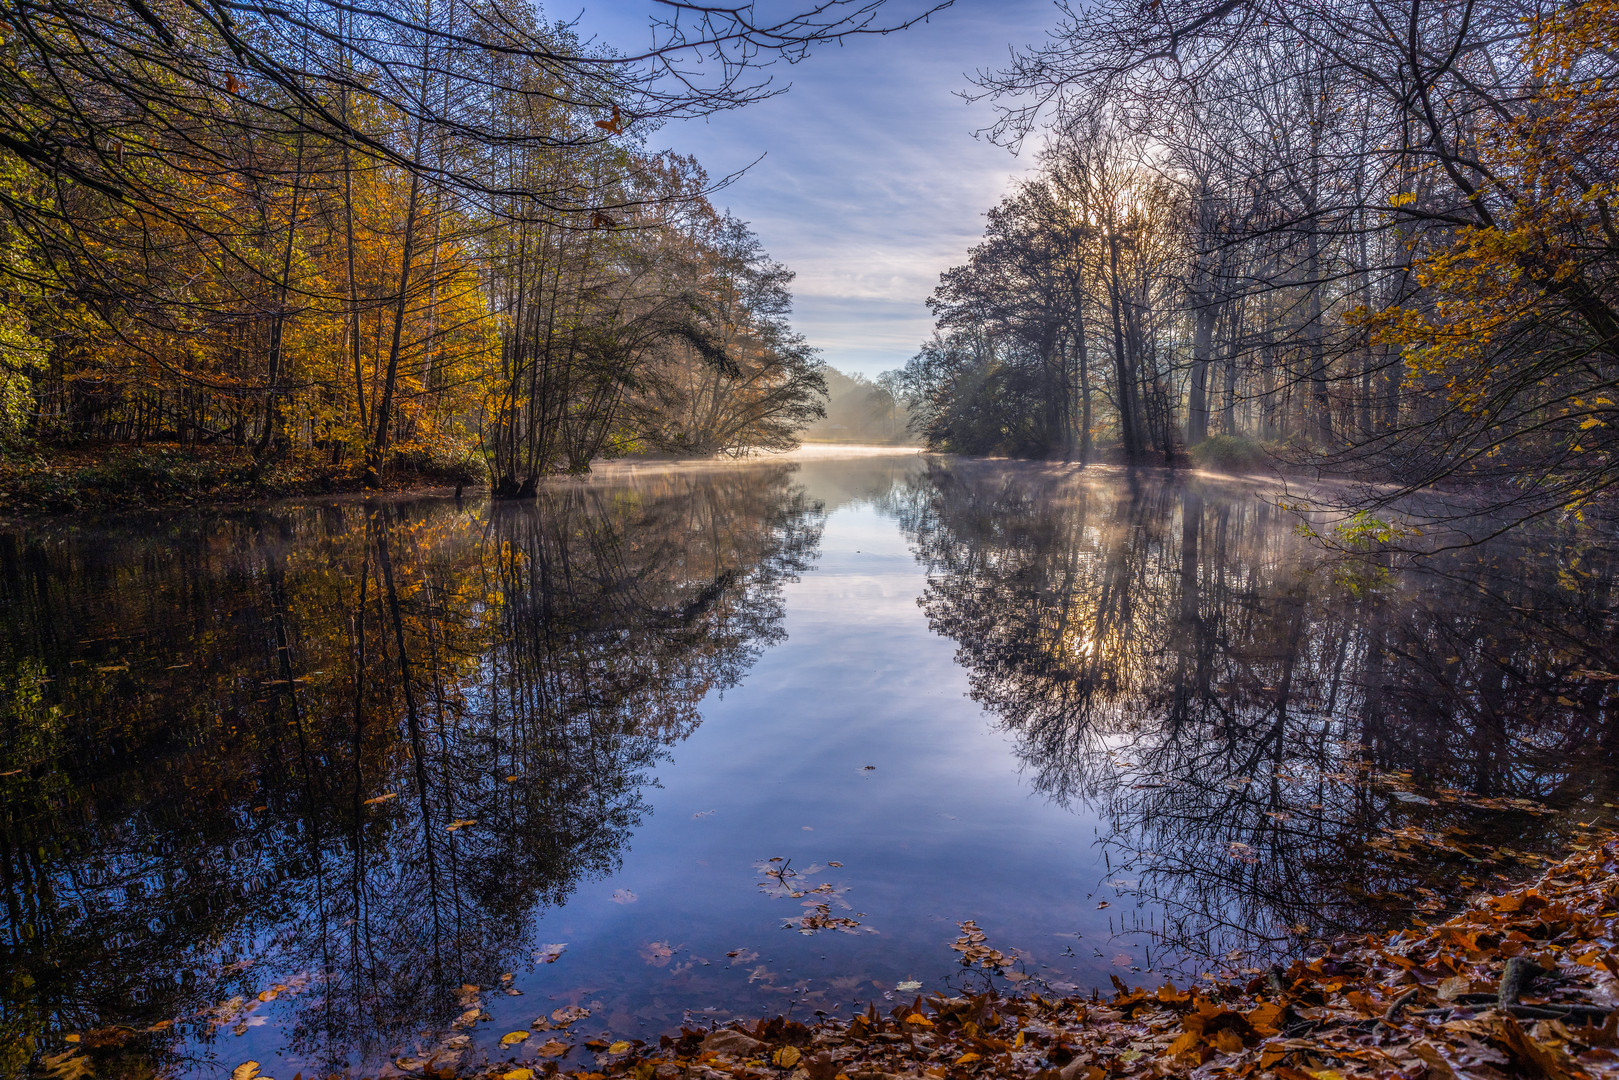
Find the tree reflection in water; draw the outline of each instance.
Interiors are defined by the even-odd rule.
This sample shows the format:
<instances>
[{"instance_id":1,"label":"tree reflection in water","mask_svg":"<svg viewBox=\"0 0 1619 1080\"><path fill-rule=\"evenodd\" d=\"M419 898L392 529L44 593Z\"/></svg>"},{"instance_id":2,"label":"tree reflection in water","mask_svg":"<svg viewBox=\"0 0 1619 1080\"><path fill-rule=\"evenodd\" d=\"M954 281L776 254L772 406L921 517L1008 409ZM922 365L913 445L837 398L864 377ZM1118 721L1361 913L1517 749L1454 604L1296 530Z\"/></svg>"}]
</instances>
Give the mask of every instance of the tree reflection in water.
<instances>
[{"instance_id":1,"label":"tree reflection in water","mask_svg":"<svg viewBox=\"0 0 1619 1080\"><path fill-rule=\"evenodd\" d=\"M14 773L0 778L0 890L5 900L0 1072L17 1073L45 1029L86 1031L116 1022L141 1027L215 1008L210 1021L179 1024L131 1041L130 1058L173 1067L220 1035L250 1024L267 972L307 974L282 995L297 1002L283 1036L290 1050L331 1067L381 1058L423 1029L443 1029L456 1014L461 984L492 985L531 949L535 910L563 903L579 883L614 871L629 833L649 810L640 791L653 763L697 725L702 697L734 684L782 632L781 587L814 558L823 516L782 465L735 472L675 471L624 484L556 484L533 506L474 511L431 500L176 519L166 530L50 526L0 532L0 757Z\"/></svg>"},{"instance_id":2,"label":"tree reflection in water","mask_svg":"<svg viewBox=\"0 0 1619 1080\"><path fill-rule=\"evenodd\" d=\"M1613 553L1592 544L1582 528L1545 528L1517 541L1450 552L1398 572L1329 557L1296 535L1292 518L1240 485L1165 476L1082 473L1039 466L937 461L923 481L897 488L889 500L930 578L921 602L934 630L955 640L974 695L1013 735L1033 786L1062 803L1083 799L1105 810L1113 831L1103 841L1115 882L1157 910L1149 926L1126 919L1120 928L1146 930L1157 954L1251 966L1313 934L1398 924L1455 902L1496 872L1524 873L1522 849L1551 850L1578 839L1578 823L1611 807L1619 736L1615 683L1579 673L1617 671Z\"/></svg>"}]
</instances>

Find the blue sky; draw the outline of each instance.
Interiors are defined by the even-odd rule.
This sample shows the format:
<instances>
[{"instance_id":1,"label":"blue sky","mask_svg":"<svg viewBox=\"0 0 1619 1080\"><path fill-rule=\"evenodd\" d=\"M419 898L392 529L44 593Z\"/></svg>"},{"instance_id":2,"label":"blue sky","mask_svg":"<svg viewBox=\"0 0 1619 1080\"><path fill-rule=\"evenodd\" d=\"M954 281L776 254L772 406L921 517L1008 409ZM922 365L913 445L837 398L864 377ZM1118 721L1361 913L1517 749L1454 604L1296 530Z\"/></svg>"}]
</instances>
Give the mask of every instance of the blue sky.
<instances>
[{"instance_id":1,"label":"blue sky","mask_svg":"<svg viewBox=\"0 0 1619 1080\"><path fill-rule=\"evenodd\" d=\"M671 123L652 135L649 145L694 154L715 177L763 159L716 200L753 226L769 253L797 271L795 325L835 368L872 375L904 364L932 329L924 301L944 269L960 261L982 229L984 213L1031 163L972 135L992 118L987 104L966 105L954 94L967 86L967 72L1004 63L1010 46L1035 42L1057 21L1051 0L958 0L953 7L902 33L822 48L797 65L777 65L775 81L792 85L787 94L706 120ZM546 7L550 18L579 16L579 29L623 50L645 46L652 0L592 0L584 10L553 0ZM918 10L906 0L894 12Z\"/></svg>"}]
</instances>

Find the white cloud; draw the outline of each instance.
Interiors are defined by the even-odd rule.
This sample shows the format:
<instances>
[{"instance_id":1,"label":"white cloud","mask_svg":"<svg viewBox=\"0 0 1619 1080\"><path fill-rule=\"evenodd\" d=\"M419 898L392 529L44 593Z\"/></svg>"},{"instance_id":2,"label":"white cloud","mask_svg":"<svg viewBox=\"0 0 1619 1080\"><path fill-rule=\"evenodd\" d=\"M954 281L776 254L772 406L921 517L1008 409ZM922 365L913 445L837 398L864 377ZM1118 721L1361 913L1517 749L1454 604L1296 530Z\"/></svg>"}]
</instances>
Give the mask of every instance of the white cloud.
<instances>
[{"instance_id":1,"label":"white cloud","mask_svg":"<svg viewBox=\"0 0 1619 1080\"><path fill-rule=\"evenodd\" d=\"M924 302L942 271L961 260L982 229L983 215L1029 163L971 135L992 118L987 104L966 105L955 94L967 86L966 72L1003 63L1009 46L1033 42L1056 18L1047 0L995 3L958 0L958 4L911 30L822 49L801 64L776 68L777 80L793 82L788 94L704 121L670 124L652 137L653 144L695 154L716 177L743 167L763 153L767 157L717 198L754 227L768 251L797 272L795 324L837 367L870 374L903 364L932 330ZM591 12L606 39L649 6L642 1Z\"/></svg>"}]
</instances>

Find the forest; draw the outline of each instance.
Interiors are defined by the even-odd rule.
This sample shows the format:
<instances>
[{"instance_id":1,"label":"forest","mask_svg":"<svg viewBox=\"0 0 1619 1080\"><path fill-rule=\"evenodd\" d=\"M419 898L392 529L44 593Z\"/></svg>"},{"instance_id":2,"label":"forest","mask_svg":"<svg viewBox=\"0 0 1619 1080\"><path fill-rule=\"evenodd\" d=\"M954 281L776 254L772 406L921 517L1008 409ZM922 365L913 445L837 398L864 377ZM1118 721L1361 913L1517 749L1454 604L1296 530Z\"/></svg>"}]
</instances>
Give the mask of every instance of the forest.
<instances>
[{"instance_id":1,"label":"forest","mask_svg":"<svg viewBox=\"0 0 1619 1080\"><path fill-rule=\"evenodd\" d=\"M192 454L223 453L253 477L292 459L377 486L399 468L489 484L497 496L531 495L543 475L587 470L592 459L637 451L700 455L791 446L800 427L824 413L822 362L789 322L792 274L713 199L725 185L690 157L650 149L646 138L664 122L732 109L777 93L761 64L803 55L810 45L876 30L877 6L836 3L773 23L687 4L663 5L657 46L639 55L621 54L510 0L403 0L360 9L328 0L298 6L47 0L5 5L0 22L0 451L168 443Z\"/></svg>"},{"instance_id":2,"label":"forest","mask_svg":"<svg viewBox=\"0 0 1619 1080\"><path fill-rule=\"evenodd\" d=\"M989 211L981 240L932 293L935 334L897 377L929 447L969 453L1161 463L1184 454L1215 465L1308 464L1388 483L1385 500L1430 485L1462 485L1527 514L1586 508L1614 483L1615 378L1619 373L1619 243L1611 202L1619 191L1619 82L1614 81L1619 12L1610 0L1551 6L1472 0L1453 4L1320 0L1108 0L1061 6L1062 20L1046 41L977 76L974 96L997 106L992 137L1037 152L1040 164Z\"/></svg>"}]
</instances>

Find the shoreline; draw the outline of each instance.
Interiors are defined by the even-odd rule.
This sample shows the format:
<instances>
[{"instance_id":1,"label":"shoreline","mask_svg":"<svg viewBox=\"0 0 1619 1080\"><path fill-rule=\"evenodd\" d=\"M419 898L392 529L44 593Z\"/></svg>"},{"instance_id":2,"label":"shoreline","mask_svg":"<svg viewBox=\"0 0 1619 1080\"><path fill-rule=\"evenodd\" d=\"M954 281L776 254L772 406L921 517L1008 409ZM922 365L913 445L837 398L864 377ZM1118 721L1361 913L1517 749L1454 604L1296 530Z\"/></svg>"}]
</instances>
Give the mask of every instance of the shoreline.
<instances>
[{"instance_id":1,"label":"shoreline","mask_svg":"<svg viewBox=\"0 0 1619 1080\"><path fill-rule=\"evenodd\" d=\"M393 497L403 495L452 495L459 486L466 495L488 495L488 484L470 463L401 461L387 470L382 488L366 488L359 462L332 465L324 454L292 454L270 462L254 475L252 453L244 447L184 447L177 444L155 443L141 446L118 444L60 450L28 457L0 458L0 517L15 519L57 519L175 509L234 510L292 499L345 497ZM596 461L592 474L676 466L720 467L772 458L922 453L918 447L804 441L797 449L776 453L694 458L658 455L633 455Z\"/></svg>"},{"instance_id":2,"label":"shoreline","mask_svg":"<svg viewBox=\"0 0 1619 1080\"><path fill-rule=\"evenodd\" d=\"M914 998L881 1015L873 1002L862 1015L804 1023L782 1016L663 1036L657 1044L586 1032L587 1009L560 1009L523 1030L484 1036L493 1054L473 1061L472 1033L488 1018L479 1001L500 987L462 987L468 1010L441 1042L394 1055L392 1067L365 1076L473 1080L537 1080L541 1078L665 1080L964 1080L989 1077L1034 1080L1156 1080L1167 1077L1291 1080L1504 1080L1516 1077L1562 1080L1619 1076L1619 836L1610 835L1582 846L1529 883L1474 897L1464 909L1443 922L1320 943L1284 970L1278 964L1248 980L1210 978L1209 986L1130 987L1114 976L1115 994L1059 997L1028 990ZM140 1035L126 1029L64 1033L53 1048L40 1050L40 1062L50 1075L94 1075L98 1055ZM994 949L969 921L953 946L965 971L986 976L1012 968L1015 959ZM232 1071L232 1080L269 1080L257 1061L244 1061Z\"/></svg>"},{"instance_id":3,"label":"shoreline","mask_svg":"<svg viewBox=\"0 0 1619 1080\"><path fill-rule=\"evenodd\" d=\"M781 1077L787 1080L951 1080L979 1077L1079 1080L1176 1077L1251 1077L1260 1080L1389 1080L1496 1080L1516 1076L1563 1080L1619 1076L1619 837L1610 836L1548 867L1534 882L1479 896L1450 919L1375 935L1338 939L1283 968L1276 966L1248 981L1213 981L1207 987L1130 987L1114 976L1115 995L1050 997L1034 992L918 997L881 1016L873 1003L862 1016L803 1024L782 1016L663 1038L657 1047L598 1038L581 1044L596 1055L592 1066L569 1069L532 1053L468 1068L427 1055L398 1062L405 1071L427 1076L529 1080L546 1074L592 1080L622 1076L645 1080L720 1080L725 1077ZM985 972L1012 965L970 921L954 945L964 969Z\"/></svg>"}]
</instances>

